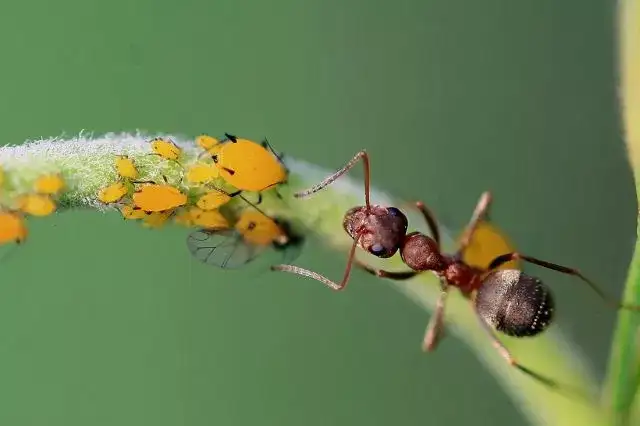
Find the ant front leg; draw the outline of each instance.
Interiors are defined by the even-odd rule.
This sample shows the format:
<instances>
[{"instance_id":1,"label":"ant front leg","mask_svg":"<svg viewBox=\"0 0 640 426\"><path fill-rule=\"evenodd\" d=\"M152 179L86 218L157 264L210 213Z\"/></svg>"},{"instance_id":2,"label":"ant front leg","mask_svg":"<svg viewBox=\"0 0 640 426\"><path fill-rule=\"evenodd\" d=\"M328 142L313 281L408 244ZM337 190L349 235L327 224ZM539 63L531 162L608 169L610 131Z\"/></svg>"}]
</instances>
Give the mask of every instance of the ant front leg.
<instances>
[{"instance_id":1,"label":"ant front leg","mask_svg":"<svg viewBox=\"0 0 640 426\"><path fill-rule=\"evenodd\" d=\"M486 218L492 199L491 193L487 191L482 194L474 210L473 214L464 231L461 238L458 250L457 251L456 256L461 258L470 242L479 222Z\"/></svg>"},{"instance_id":2,"label":"ant front leg","mask_svg":"<svg viewBox=\"0 0 640 426\"><path fill-rule=\"evenodd\" d=\"M335 291L343 291L349 280L353 263L355 259L355 253L360 237L359 235L354 241L349 253L347 263L343 277L340 283L337 283L315 272L293 265L283 265L285 264L271 266L271 270L276 271L288 272L313 279L320 282Z\"/></svg>"},{"instance_id":3,"label":"ant front leg","mask_svg":"<svg viewBox=\"0 0 640 426\"><path fill-rule=\"evenodd\" d=\"M444 321L443 323L447 294L448 296L448 285L444 279L440 276L441 292L436 304L435 309L429 322L423 339L422 349L426 352L433 351L437 346L443 334L444 326Z\"/></svg>"},{"instance_id":4,"label":"ant front leg","mask_svg":"<svg viewBox=\"0 0 640 426\"><path fill-rule=\"evenodd\" d=\"M393 280L402 281L410 279L421 273L417 271L388 271L381 269L374 268L356 259L354 261L358 267L359 267L370 274L378 277L385 278Z\"/></svg>"},{"instance_id":5,"label":"ant front leg","mask_svg":"<svg viewBox=\"0 0 640 426\"><path fill-rule=\"evenodd\" d=\"M499 255L489 265L488 271L494 270L504 264L514 260L520 260L546 268L558 272L576 277L586 284L606 303L617 309L627 309L636 311L640 311L640 306L625 304L615 300L609 296L594 283L582 274L579 270L572 268L549 262L515 252Z\"/></svg>"}]
</instances>

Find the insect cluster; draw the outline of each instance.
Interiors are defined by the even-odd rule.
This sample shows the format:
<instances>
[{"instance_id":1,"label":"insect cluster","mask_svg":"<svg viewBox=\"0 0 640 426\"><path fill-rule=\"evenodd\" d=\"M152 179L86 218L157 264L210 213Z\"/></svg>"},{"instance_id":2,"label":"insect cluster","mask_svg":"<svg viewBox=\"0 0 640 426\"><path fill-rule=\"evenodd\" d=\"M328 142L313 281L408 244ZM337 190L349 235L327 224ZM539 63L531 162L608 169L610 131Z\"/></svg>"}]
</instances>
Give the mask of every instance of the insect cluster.
<instances>
[{"instance_id":1,"label":"insect cluster","mask_svg":"<svg viewBox=\"0 0 640 426\"><path fill-rule=\"evenodd\" d=\"M26 242L28 235L27 216L40 217L48 216L56 211L59 197L65 189L65 182L63 177L58 173L44 174L35 179L31 191L8 199L4 191L11 184L6 177L5 171L0 168L0 245L15 243L20 244Z\"/></svg>"},{"instance_id":2,"label":"insect cluster","mask_svg":"<svg viewBox=\"0 0 640 426\"><path fill-rule=\"evenodd\" d=\"M195 229L186 240L188 248L195 258L205 263L225 268L240 267L252 261L268 248L282 252L287 260L292 260L299 252L302 241L293 231L287 222L269 216L258 207L262 199L262 193L273 189L279 197L277 186L286 182L287 173L280 156L276 154L266 140L260 143L226 134L222 141L209 135L200 135L195 141L202 151L195 162L183 168L182 162L184 155L182 148L169 139L157 138L150 141L151 155L159 156L168 170L177 166L180 176L177 182L170 182L166 175L162 175L163 182L154 182L145 177L145 171L127 156L121 155L114 159L115 181L99 190L96 199L105 204L118 206L125 220L140 220L145 227L159 228L171 220L177 224ZM243 209L237 209L237 203L231 208L231 200L239 197L247 206ZM258 200L255 204L245 197L246 192L257 194Z\"/></svg>"}]
</instances>

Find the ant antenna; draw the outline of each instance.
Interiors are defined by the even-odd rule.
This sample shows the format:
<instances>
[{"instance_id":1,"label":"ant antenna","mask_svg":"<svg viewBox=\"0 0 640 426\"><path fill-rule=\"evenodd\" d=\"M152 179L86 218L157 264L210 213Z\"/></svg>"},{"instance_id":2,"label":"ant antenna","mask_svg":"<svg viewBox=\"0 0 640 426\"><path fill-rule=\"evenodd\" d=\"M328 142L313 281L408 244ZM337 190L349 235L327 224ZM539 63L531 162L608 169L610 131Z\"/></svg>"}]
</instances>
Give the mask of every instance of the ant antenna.
<instances>
[{"instance_id":1,"label":"ant antenna","mask_svg":"<svg viewBox=\"0 0 640 426\"><path fill-rule=\"evenodd\" d=\"M370 208L370 164L368 155L365 150L359 152L341 169L332 174L316 185L306 190L294 193L294 198L303 198L321 190L335 181L344 174L348 172L359 160L363 160L364 171L365 205L368 211Z\"/></svg>"}]
</instances>

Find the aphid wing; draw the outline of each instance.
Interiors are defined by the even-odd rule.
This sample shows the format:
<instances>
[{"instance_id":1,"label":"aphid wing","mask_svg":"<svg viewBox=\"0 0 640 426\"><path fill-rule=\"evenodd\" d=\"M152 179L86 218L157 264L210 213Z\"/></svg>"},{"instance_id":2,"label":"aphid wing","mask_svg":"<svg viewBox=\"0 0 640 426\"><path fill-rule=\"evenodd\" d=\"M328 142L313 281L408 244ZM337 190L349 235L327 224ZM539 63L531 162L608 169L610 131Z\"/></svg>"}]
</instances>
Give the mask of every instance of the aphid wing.
<instances>
[{"instance_id":1,"label":"aphid wing","mask_svg":"<svg viewBox=\"0 0 640 426\"><path fill-rule=\"evenodd\" d=\"M229 229L223 230L200 230L192 232L187 239L187 245L191 254L198 260L204 263L226 269L233 269L241 267L254 260L262 252L261 248L246 243L239 232Z\"/></svg>"}]
</instances>

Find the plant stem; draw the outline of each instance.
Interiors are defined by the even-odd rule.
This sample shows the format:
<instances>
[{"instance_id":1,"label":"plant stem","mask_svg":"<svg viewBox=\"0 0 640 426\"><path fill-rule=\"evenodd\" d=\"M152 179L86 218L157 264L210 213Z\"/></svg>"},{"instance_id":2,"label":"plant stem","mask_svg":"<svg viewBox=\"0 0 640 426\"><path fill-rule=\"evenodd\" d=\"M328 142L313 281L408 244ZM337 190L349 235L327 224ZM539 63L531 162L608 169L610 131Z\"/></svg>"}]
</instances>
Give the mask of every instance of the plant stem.
<instances>
[{"instance_id":1,"label":"plant stem","mask_svg":"<svg viewBox=\"0 0 640 426\"><path fill-rule=\"evenodd\" d=\"M636 0L621 0L618 5L619 37L619 69L621 84L620 96L626 144L636 183L636 194L640 197L640 45L640 2ZM602 397L610 408L614 423L620 425L637 424L640 419L639 407L636 408L636 422L633 423L632 405L640 382L639 373L640 351L638 347L638 335L640 320L638 313L626 311L620 311L612 345L607 379ZM628 275L623 298L627 303L640 304L640 241L637 240ZM640 233L640 222L638 223L637 238Z\"/></svg>"},{"instance_id":2,"label":"plant stem","mask_svg":"<svg viewBox=\"0 0 640 426\"><path fill-rule=\"evenodd\" d=\"M29 191L35 178L45 172L61 172L69 186L60 200L66 208L104 208L96 199L96 191L114 181L113 162L115 154L127 154L145 171L145 179L156 179L165 173L170 181L180 176L179 170L164 167L162 160L155 156L149 156L148 135L110 134L98 138L80 137L68 140L45 140L0 148L0 164L5 171L8 182L4 189L7 198ZM475 353L533 424L552 426L564 426L576 424L595 426L606 424L601 412L591 400L586 401L550 390L505 363L481 329L467 301L457 294L452 294L447 305L448 328ZM275 197L266 197L262 207L269 213L290 218L320 237L327 244L341 252L346 252L351 241L342 228L342 218L347 209L363 203L362 183L346 177L313 196L298 200L290 197L290 192L311 186L332 172L291 158L287 163L290 173L290 185L286 185L281 191L285 199L284 203ZM587 392L595 392L595 386L581 354L555 326L536 339L503 339L518 360L530 368L556 380ZM394 286L426 310L432 310L439 290L438 284L431 274L422 274L414 279ZM173 138L185 151L183 166L193 162L197 153L194 142ZM372 201L379 204L403 205L375 188L372 192ZM408 213L412 228L426 232L425 227L415 214ZM452 235L443 228L443 244L445 248L453 248ZM397 255L385 265L401 268L401 263ZM416 336L415 350L419 351L422 336Z\"/></svg>"}]
</instances>

